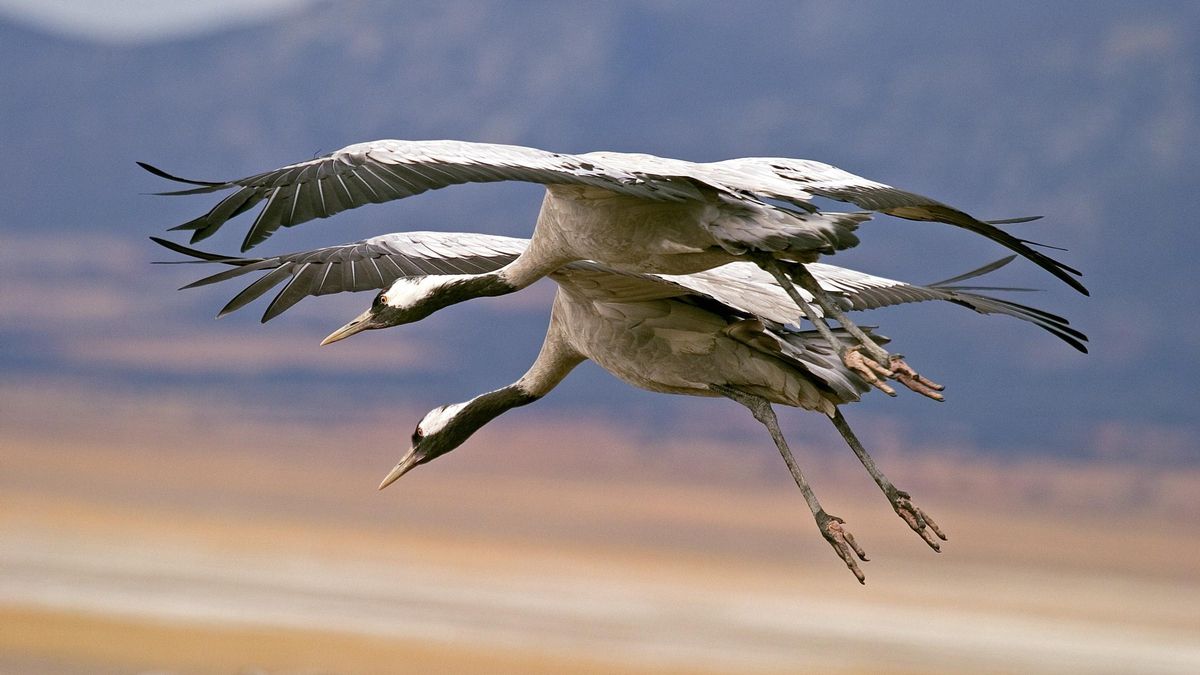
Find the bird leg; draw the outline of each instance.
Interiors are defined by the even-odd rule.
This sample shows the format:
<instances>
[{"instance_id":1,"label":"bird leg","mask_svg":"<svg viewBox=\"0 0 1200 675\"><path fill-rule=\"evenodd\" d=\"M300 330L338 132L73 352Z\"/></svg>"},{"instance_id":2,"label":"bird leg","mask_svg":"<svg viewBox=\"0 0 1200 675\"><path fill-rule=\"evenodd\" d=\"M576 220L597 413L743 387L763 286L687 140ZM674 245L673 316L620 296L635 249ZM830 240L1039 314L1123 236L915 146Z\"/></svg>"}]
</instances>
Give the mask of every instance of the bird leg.
<instances>
[{"instance_id":1,"label":"bird leg","mask_svg":"<svg viewBox=\"0 0 1200 675\"><path fill-rule=\"evenodd\" d=\"M892 396L896 395L894 389L880 378L894 379L913 391L938 401L943 401L945 397L938 393L944 387L920 375L903 360L903 355L891 355L848 318L828 295L803 264L796 263L794 274L796 282L811 294L826 316L834 318L849 333L859 341L859 345L848 347L835 337L823 318L818 316L812 305L801 296L790 278L781 268L775 259L763 257L759 262L761 266L773 276L777 282L842 358L843 362L871 385Z\"/></svg>"},{"instance_id":2,"label":"bird leg","mask_svg":"<svg viewBox=\"0 0 1200 675\"><path fill-rule=\"evenodd\" d=\"M748 394L727 386L712 385L712 390L745 406L751 411L755 418L766 426L815 518L818 529L860 583L865 584L865 577L858 565L855 556L864 561L868 561L867 555L844 526L844 520L825 512L794 458L779 427L777 419L769 401L760 397Z\"/></svg>"},{"instance_id":3,"label":"bird leg","mask_svg":"<svg viewBox=\"0 0 1200 675\"><path fill-rule=\"evenodd\" d=\"M835 413L831 417L832 422L888 499L896 513L936 552L940 552L940 546L934 536L943 541L948 540L936 523L920 508L914 505L909 494L896 488L879 469L849 426L840 409L835 409Z\"/></svg>"},{"instance_id":4,"label":"bird leg","mask_svg":"<svg viewBox=\"0 0 1200 675\"><path fill-rule=\"evenodd\" d=\"M834 318L845 330L858 339L862 347L877 363L869 364L882 366L877 372L893 379L915 392L938 401L944 401L944 396L938 393L945 387L920 375L904 361L902 355L888 353L846 316L837 303L833 301L803 264L797 264L794 275L799 284L815 298L827 316ZM843 352L843 361L846 361L847 352ZM857 348L849 351L858 352Z\"/></svg>"}]
</instances>

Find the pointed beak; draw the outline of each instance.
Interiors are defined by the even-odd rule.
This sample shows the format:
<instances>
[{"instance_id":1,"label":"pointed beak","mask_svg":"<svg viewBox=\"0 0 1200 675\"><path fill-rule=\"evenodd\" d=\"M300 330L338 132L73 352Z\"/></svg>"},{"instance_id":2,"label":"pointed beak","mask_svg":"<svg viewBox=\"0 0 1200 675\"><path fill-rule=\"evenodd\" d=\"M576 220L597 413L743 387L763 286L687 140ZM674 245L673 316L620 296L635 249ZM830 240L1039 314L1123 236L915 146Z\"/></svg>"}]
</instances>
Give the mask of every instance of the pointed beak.
<instances>
[{"instance_id":1,"label":"pointed beak","mask_svg":"<svg viewBox=\"0 0 1200 675\"><path fill-rule=\"evenodd\" d=\"M321 347L326 345L342 340L351 336L364 330L384 327L378 324L372 310L368 309L356 318L332 333L322 340Z\"/></svg>"},{"instance_id":2,"label":"pointed beak","mask_svg":"<svg viewBox=\"0 0 1200 675\"><path fill-rule=\"evenodd\" d=\"M411 449L404 457L388 474L381 483L378 489L382 490L393 483L418 464L418 455Z\"/></svg>"}]
</instances>

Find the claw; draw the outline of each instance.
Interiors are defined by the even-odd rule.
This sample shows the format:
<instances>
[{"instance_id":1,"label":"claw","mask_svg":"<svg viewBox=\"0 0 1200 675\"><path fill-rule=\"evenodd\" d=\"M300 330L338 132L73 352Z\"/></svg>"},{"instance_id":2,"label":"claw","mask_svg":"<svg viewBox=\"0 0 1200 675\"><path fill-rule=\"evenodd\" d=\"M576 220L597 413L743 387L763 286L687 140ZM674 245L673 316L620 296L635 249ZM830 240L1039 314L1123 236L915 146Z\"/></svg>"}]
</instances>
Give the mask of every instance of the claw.
<instances>
[{"instance_id":1,"label":"claw","mask_svg":"<svg viewBox=\"0 0 1200 675\"><path fill-rule=\"evenodd\" d=\"M911 502L911 496L904 491L896 490L894 495L889 495L889 500L897 514L936 552L940 552L940 546L934 536L946 542L947 538L932 518L928 514Z\"/></svg>"},{"instance_id":2,"label":"claw","mask_svg":"<svg viewBox=\"0 0 1200 675\"><path fill-rule=\"evenodd\" d=\"M836 516L831 516L822 511L817 516L817 524L822 534L842 559L861 584L865 584L865 576L855 560L855 555L864 562L869 560L864 550L858 545L853 536L844 526L844 520Z\"/></svg>"},{"instance_id":3,"label":"claw","mask_svg":"<svg viewBox=\"0 0 1200 675\"><path fill-rule=\"evenodd\" d=\"M896 391L879 377L890 378L894 377L894 372L871 358L865 356L861 353L862 345L857 345L846 348L842 353L842 359L844 364L863 378L870 386L874 386L889 396L897 396Z\"/></svg>"},{"instance_id":4,"label":"claw","mask_svg":"<svg viewBox=\"0 0 1200 675\"><path fill-rule=\"evenodd\" d=\"M926 378L918 373L904 361L901 355L892 355L889 359L890 370L894 373L893 378L900 382L913 391L938 401L944 401L944 396L938 393L946 387Z\"/></svg>"},{"instance_id":5,"label":"claw","mask_svg":"<svg viewBox=\"0 0 1200 675\"><path fill-rule=\"evenodd\" d=\"M943 395L939 394L945 387L921 375L905 362L901 355L888 355L888 366L883 365L874 359L862 353L863 345L855 345L843 349L842 358L844 364L863 378L869 385L879 389L890 396L897 396L895 390L880 378L892 379L901 383L912 391L940 402L945 400Z\"/></svg>"}]
</instances>

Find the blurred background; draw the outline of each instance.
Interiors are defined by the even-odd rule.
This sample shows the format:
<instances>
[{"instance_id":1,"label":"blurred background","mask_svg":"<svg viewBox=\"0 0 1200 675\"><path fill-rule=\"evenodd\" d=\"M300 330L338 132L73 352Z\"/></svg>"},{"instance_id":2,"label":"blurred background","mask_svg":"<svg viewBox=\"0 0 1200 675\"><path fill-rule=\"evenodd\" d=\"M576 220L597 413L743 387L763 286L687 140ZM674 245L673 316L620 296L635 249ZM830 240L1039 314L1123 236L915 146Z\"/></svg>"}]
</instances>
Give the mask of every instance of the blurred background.
<instances>
[{"instance_id":1,"label":"blurred background","mask_svg":"<svg viewBox=\"0 0 1200 675\"><path fill-rule=\"evenodd\" d=\"M1200 672L1200 455L1196 438L1200 320L1194 299L1200 131L1200 5L1179 2L929 3L512 2L0 0L0 374L0 671L17 673L712 672ZM1045 215L1013 232L1071 250L1056 256L1086 273L1087 299L1023 260L994 275L994 283L1045 289L1016 299L1066 316L1093 340L1086 357L1031 326L939 305L896 307L869 316L920 371L948 385L946 403L871 395L845 412L886 472L950 533L942 555L933 554L895 516L829 425L815 414L782 410L783 426L828 510L843 517L872 558L861 588L820 538L766 432L735 403L645 394L586 363L546 399L498 419L464 446L380 494L374 490L426 410L511 383L537 354L554 286L547 281L516 295L458 305L422 322L319 349L319 339L366 307L369 296L314 298L262 326L263 301L214 323L212 317L240 286L174 291L209 270L149 263L176 258L146 239L208 210L215 198L149 196L174 186L140 170L136 159L199 179L232 179L378 138L482 140L570 152L637 151L701 161L756 155L807 157L942 200L985 218ZM282 253L413 228L529 235L542 188L516 184L455 187L282 231L250 254ZM918 283L946 278L1006 254L990 242L944 225L878 218L860 228L864 244L827 261ZM203 247L234 254L251 217L244 215Z\"/></svg>"}]
</instances>

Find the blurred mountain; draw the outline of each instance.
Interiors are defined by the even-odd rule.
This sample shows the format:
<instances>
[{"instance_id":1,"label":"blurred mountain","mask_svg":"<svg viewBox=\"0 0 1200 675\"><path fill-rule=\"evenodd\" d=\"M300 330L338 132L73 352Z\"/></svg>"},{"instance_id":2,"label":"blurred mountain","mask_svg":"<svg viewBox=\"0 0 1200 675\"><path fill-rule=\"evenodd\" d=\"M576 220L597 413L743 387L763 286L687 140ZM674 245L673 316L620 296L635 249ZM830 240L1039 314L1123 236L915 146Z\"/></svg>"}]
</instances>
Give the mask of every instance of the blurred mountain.
<instances>
[{"instance_id":1,"label":"blurred mountain","mask_svg":"<svg viewBox=\"0 0 1200 675\"><path fill-rule=\"evenodd\" d=\"M535 300L481 303L451 311L396 337L440 345L448 362L369 373L280 369L270 374L199 374L79 356L64 344L126 340L132 330L171 340L174 334L305 338L313 343L364 305L366 298L308 301L291 315L259 328L251 308L218 327L207 319L237 288L172 294L188 275L141 265L162 257L144 238L207 210L213 200L144 196L171 187L135 167L136 159L201 179L233 178L375 138L454 138L526 144L564 151L626 150L705 160L752 155L807 156L932 196L986 217L1047 216L1014 232L1072 250L1062 258L1085 272L1094 297L1082 299L1029 264L1013 264L995 282L1048 289L1023 301L1066 315L1093 337L1093 355L1082 357L1028 326L971 316L956 308L925 307L883 311L877 320L914 365L950 385L951 403L939 407L911 397L862 403L863 419L884 420L913 443L956 443L997 452L1134 453L1177 461L1195 459L1194 383L1200 361L1199 318L1177 310L1199 252L1194 227L1196 147L1200 139L1200 7L1184 3L1085 3L900 6L881 2L844 7L828 3L400 3L365 1L314 4L264 24L140 46L83 42L0 21L0 136L5 282L32 299L8 302L0 332L11 346L0 365L21 377L83 377L96 386L180 386L268 397L320 391L339 401L399 399L419 407L457 400L512 380L536 352L545 309ZM293 250L403 229L451 229L527 235L541 192L532 186L476 186L451 189L279 232L263 252ZM1005 254L989 243L937 225L880 219L863 227L864 245L830 261L915 281L944 278ZM650 434L697 421L713 404L635 393L590 369L538 406L575 411L594 408ZM31 305L50 306L104 277L131 308L106 322L51 323L28 320ZM244 231L236 223L210 242L213 250L234 251ZM80 252L50 269L40 256L61 245ZM116 250L128 255L122 268L86 262Z\"/></svg>"}]
</instances>

